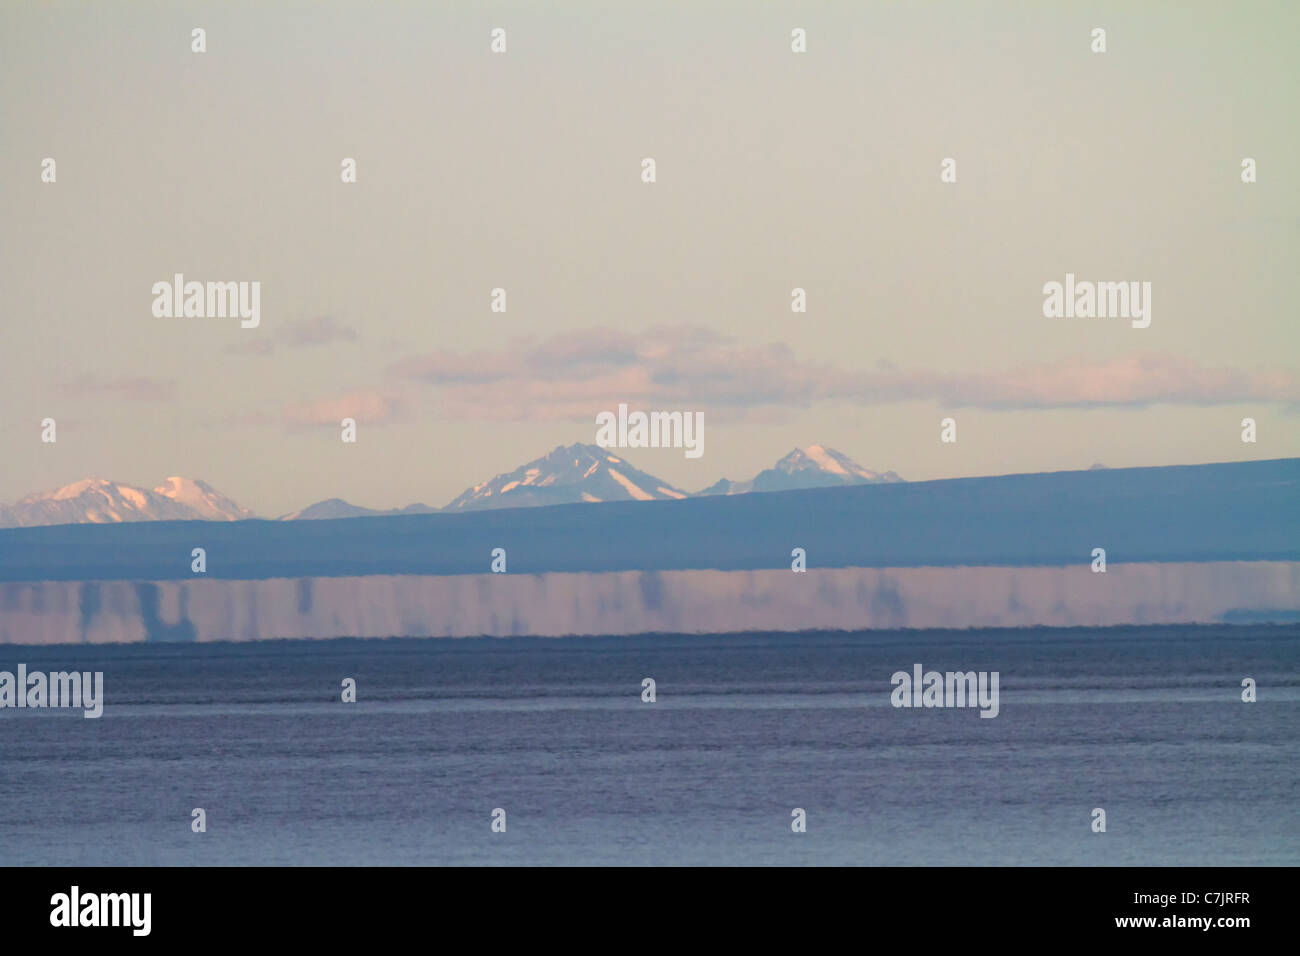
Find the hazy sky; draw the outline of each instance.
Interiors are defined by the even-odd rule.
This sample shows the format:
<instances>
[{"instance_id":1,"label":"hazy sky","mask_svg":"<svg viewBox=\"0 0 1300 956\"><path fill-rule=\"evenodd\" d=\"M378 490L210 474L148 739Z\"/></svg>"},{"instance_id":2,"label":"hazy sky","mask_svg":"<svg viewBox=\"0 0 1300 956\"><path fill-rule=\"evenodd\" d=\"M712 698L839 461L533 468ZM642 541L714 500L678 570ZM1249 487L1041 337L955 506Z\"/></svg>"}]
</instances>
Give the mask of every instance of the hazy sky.
<instances>
[{"instance_id":1,"label":"hazy sky","mask_svg":"<svg viewBox=\"0 0 1300 956\"><path fill-rule=\"evenodd\" d=\"M200 477L267 517L336 495L369 507L445 503L468 486L570 442L595 440L595 414L618 406L705 412L705 454L693 461L676 449L628 451L631 463L688 490L751 476L796 446L819 442L907 478L1300 456L1300 336L1294 287L1300 255L1300 3L719 3L223 3L4 3L0 21L0 502L95 475L151 487L170 474ZM261 326L220 318L154 318L151 286L181 271L190 280L261 282ZM1073 271L1080 280L1151 282L1151 327L1116 318L1044 318L1042 286ZM958 443L940 444L939 420L957 419ZM339 441L345 414L359 420L357 444ZM1240 442L1240 420L1258 420L1258 444ZM808 313L791 313L791 288L807 289ZM56 418L58 443L40 443L40 421ZM342 158L357 159L358 183L340 182ZM1257 160L1258 183L1241 183L1241 158ZM492 288L507 289L508 312L489 311ZM506 29L508 53L490 52L492 28ZM939 181L944 157L957 160L957 183ZM1093 27L1106 28L1107 53L1091 53ZM207 53L191 53L192 28L206 29ZM807 53L790 52L793 28L807 30ZM657 160L657 183L641 182L642 158ZM57 160L57 183L41 182L43 158Z\"/></svg>"}]
</instances>

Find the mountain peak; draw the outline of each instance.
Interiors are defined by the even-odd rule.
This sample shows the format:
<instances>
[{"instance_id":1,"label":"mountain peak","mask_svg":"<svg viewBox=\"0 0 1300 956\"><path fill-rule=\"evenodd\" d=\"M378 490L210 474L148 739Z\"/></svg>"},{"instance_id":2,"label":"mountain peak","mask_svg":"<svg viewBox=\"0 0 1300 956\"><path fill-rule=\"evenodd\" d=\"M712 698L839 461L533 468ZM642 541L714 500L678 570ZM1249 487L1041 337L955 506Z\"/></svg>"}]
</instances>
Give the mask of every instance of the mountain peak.
<instances>
[{"instance_id":1,"label":"mountain peak","mask_svg":"<svg viewBox=\"0 0 1300 956\"><path fill-rule=\"evenodd\" d=\"M209 520L221 520L228 521L251 517L253 513L241 507L202 480L171 476L154 489L154 493L186 506L195 511L197 516Z\"/></svg>"},{"instance_id":2,"label":"mountain peak","mask_svg":"<svg viewBox=\"0 0 1300 956\"><path fill-rule=\"evenodd\" d=\"M810 471L836 476L847 481L857 478L867 481L881 480L882 475L863 467L841 452L820 444L814 444L803 448L796 448L775 464L774 469L788 474Z\"/></svg>"},{"instance_id":3,"label":"mountain peak","mask_svg":"<svg viewBox=\"0 0 1300 956\"><path fill-rule=\"evenodd\" d=\"M47 498L53 500L68 500L79 496L92 489L102 489L115 483L100 477L89 477L57 489L49 493L37 493L29 496L23 501L34 501Z\"/></svg>"},{"instance_id":4,"label":"mountain peak","mask_svg":"<svg viewBox=\"0 0 1300 956\"><path fill-rule=\"evenodd\" d=\"M545 456L471 487L446 506L445 511L475 510L565 503L684 498L686 494L663 480L635 468L614 450L583 443L568 445L561 445Z\"/></svg>"},{"instance_id":5,"label":"mountain peak","mask_svg":"<svg viewBox=\"0 0 1300 956\"><path fill-rule=\"evenodd\" d=\"M772 466L748 481L732 482L724 479L697 494L699 495L736 494L861 484L898 482L903 480L892 471L881 473L863 467L841 452L821 444L814 444L805 447L795 448Z\"/></svg>"}]
</instances>

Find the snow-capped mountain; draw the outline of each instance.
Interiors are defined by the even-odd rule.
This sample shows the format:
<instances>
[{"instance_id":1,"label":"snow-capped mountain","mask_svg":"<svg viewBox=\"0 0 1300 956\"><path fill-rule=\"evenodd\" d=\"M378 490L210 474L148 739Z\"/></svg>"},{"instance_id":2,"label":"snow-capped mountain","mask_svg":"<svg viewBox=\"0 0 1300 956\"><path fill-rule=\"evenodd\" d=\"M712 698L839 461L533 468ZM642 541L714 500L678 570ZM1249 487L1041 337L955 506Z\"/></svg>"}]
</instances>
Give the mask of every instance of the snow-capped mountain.
<instances>
[{"instance_id":1,"label":"snow-capped mountain","mask_svg":"<svg viewBox=\"0 0 1300 956\"><path fill-rule=\"evenodd\" d=\"M438 509L422 504L412 504L400 509L382 510L371 509L355 505L339 498L331 498L313 504L297 511L281 516L278 520L312 520L411 514L435 513Z\"/></svg>"},{"instance_id":2,"label":"snow-capped mountain","mask_svg":"<svg viewBox=\"0 0 1300 956\"><path fill-rule=\"evenodd\" d=\"M49 492L32 494L7 507L0 506L0 526L25 526L82 523L108 523L165 520L220 520L229 521L252 517L251 513L204 482L176 477L170 478L152 491L93 476Z\"/></svg>"},{"instance_id":3,"label":"snow-capped mountain","mask_svg":"<svg viewBox=\"0 0 1300 956\"><path fill-rule=\"evenodd\" d=\"M204 481L173 476L165 479L163 483L155 488L154 492L189 508L199 517L208 520L239 520L253 516L251 511L240 506L223 494L217 491Z\"/></svg>"},{"instance_id":4,"label":"snow-capped mountain","mask_svg":"<svg viewBox=\"0 0 1300 956\"><path fill-rule=\"evenodd\" d=\"M699 496L775 491L903 481L898 475L891 471L880 473L865 468L842 453L821 445L811 445L806 448L796 448L777 462L772 468L766 469L749 481L735 482L723 479L696 494Z\"/></svg>"},{"instance_id":5,"label":"snow-capped mountain","mask_svg":"<svg viewBox=\"0 0 1300 956\"><path fill-rule=\"evenodd\" d=\"M565 503L636 500L680 499L689 495L664 481L637 469L611 450L587 444L558 447L548 455L468 489L442 509L449 512L493 508L504 508Z\"/></svg>"}]
</instances>

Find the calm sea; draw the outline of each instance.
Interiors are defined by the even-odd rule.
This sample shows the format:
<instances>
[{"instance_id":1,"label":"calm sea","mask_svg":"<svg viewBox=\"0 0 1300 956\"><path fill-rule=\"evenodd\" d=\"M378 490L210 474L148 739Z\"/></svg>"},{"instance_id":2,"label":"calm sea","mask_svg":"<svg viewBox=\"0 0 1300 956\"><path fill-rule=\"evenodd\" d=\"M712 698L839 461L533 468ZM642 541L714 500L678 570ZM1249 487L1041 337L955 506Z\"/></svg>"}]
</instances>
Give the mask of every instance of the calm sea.
<instances>
[{"instance_id":1,"label":"calm sea","mask_svg":"<svg viewBox=\"0 0 1300 956\"><path fill-rule=\"evenodd\" d=\"M0 710L0 863L9 865L256 864L1300 864L1300 627L1244 627L538 639L326 641L45 648L0 646L0 669L104 671L105 715L89 721L78 711ZM890 705L890 676L919 662L926 670L999 671L1000 714L983 720L976 709L896 709ZM1258 703L1240 700L1245 676L1258 682ZM340 702L342 680L356 680L358 702ZM1091 832L1093 808L1106 810L1107 833ZM205 809L207 832L191 833L192 809ZM806 811L807 833L791 832L792 809ZM506 833L490 829L495 808L505 810ZM646 677L656 681L656 702L641 701Z\"/></svg>"}]
</instances>

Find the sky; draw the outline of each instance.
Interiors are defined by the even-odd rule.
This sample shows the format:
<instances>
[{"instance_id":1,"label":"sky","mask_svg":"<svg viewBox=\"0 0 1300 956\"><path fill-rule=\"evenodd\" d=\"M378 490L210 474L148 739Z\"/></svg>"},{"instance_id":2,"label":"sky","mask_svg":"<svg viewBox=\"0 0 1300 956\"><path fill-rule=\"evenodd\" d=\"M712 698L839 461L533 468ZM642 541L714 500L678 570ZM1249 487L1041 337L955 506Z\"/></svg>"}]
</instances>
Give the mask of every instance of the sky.
<instances>
[{"instance_id":1,"label":"sky","mask_svg":"<svg viewBox=\"0 0 1300 956\"><path fill-rule=\"evenodd\" d=\"M1033 471L1281 458L1300 455L1300 336L1294 287L1300 255L1300 4L1278 3L747 3L700 0L682 3L31 3L0 6L0 502L95 475L151 488L170 474L201 478L260 515L275 516L333 496L372 508L445 503L470 486L571 442L595 442L597 413L618 408L704 412L704 455L688 459L681 449L629 449L632 464L686 490L752 476L797 446L820 443L910 480ZM1151 326L1139 329L1123 318L1045 318L1043 286L1070 273L1082 280L1151 282ZM219 317L155 317L152 286L181 272L187 280L260 282L260 325ZM340 441L341 418L357 419L357 442ZM941 419L956 419L957 442L940 442ZM1241 442L1242 418L1257 420L1257 442ZM1256 159L1257 182L1241 182L1242 158ZM791 312L791 289L806 290L807 312ZM357 182L341 182L343 158L356 159ZM44 418L56 419L57 442L40 441ZM807 53L791 52L793 29L806 30ZM191 52L193 28L206 30L206 53ZM956 160L956 182L941 182L943 159ZM491 311L494 288L506 289L506 312ZM656 160L656 182L641 181L644 158ZM506 53L491 52L496 27L506 30ZM56 160L56 182L42 182L43 159ZM1096 27L1106 29L1106 52L1092 52Z\"/></svg>"}]
</instances>

